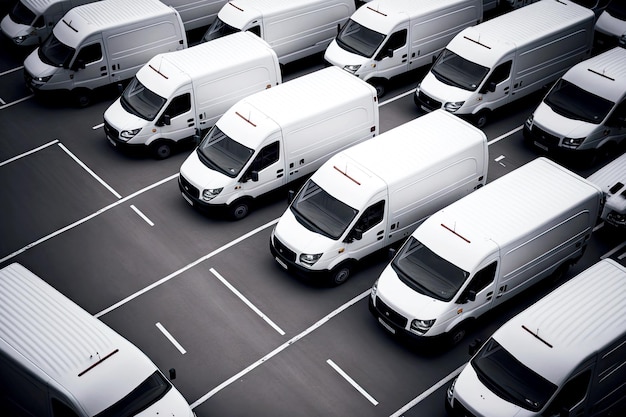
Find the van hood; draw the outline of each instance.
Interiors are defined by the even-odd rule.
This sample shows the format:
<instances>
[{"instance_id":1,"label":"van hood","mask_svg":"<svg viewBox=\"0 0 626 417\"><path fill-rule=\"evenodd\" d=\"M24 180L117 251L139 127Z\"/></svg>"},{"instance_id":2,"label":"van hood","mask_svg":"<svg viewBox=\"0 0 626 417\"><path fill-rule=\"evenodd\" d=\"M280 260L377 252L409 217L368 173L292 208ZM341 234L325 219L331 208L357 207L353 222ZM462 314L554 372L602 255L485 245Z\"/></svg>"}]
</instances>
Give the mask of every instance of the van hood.
<instances>
[{"instance_id":1,"label":"van hood","mask_svg":"<svg viewBox=\"0 0 626 417\"><path fill-rule=\"evenodd\" d=\"M530 411L522 408L499 397L486 387L482 383L478 378L474 369L470 363L462 370L457 379L454 386L454 396L475 415L485 416L492 415L502 417L521 417L535 415Z\"/></svg>"},{"instance_id":2,"label":"van hood","mask_svg":"<svg viewBox=\"0 0 626 417\"><path fill-rule=\"evenodd\" d=\"M206 166L200 159L197 153L198 149L196 148L187 158L183 163L180 169L180 174L192 184L200 190L221 188L234 181L234 179L227 176Z\"/></svg>"},{"instance_id":3,"label":"van hood","mask_svg":"<svg viewBox=\"0 0 626 417\"><path fill-rule=\"evenodd\" d=\"M149 122L125 110L121 104L121 98L119 98L108 107L103 116L105 121L120 132L124 130L132 130L146 126Z\"/></svg>"},{"instance_id":4,"label":"van hood","mask_svg":"<svg viewBox=\"0 0 626 417\"><path fill-rule=\"evenodd\" d=\"M15 38L22 36L26 37L31 34L34 30L32 26L26 25L19 23L13 21L7 13L0 23L0 28L7 37L11 39L17 44L21 44L21 42L16 42L15 41Z\"/></svg>"},{"instance_id":5,"label":"van hood","mask_svg":"<svg viewBox=\"0 0 626 417\"><path fill-rule=\"evenodd\" d=\"M167 394L158 401L146 409L136 415L136 417L158 417L162 416L181 417L193 417L193 413L189 405L182 395L173 386L167 393Z\"/></svg>"},{"instance_id":6,"label":"van hood","mask_svg":"<svg viewBox=\"0 0 626 417\"><path fill-rule=\"evenodd\" d=\"M595 30L608 35L619 37L626 32L626 21L617 18L612 16L605 10L599 17L597 21L595 26Z\"/></svg>"},{"instance_id":7,"label":"van hood","mask_svg":"<svg viewBox=\"0 0 626 417\"><path fill-rule=\"evenodd\" d=\"M45 63L40 59L38 54L39 50L39 46L29 54L26 58L24 62L24 69L33 77L46 77L50 76L54 74L58 71L58 67L51 66Z\"/></svg>"},{"instance_id":8,"label":"van hood","mask_svg":"<svg viewBox=\"0 0 626 417\"><path fill-rule=\"evenodd\" d=\"M284 244L297 253L307 253L311 254L322 253L327 253L332 246L338 242L308 229L298 222L289 206L280 218L274 230L275 236Z\"/></svg>"},{"instance_id":9,"label":"van hood","mask_svg":"<svg viewBox=\"0 0 626 417\"><path fill-rule=\"evenodd\" d=\"M533 123L535 123L549 132L559 137L578 138L585 138L590 135L598 126L588 122L568 118L557 113L549 106L542 101L533 114Z\"/></svg>"},{"instance_id":10,"label":"van hood","mask_svg":"<svg viewBox=\"0 0 626 417\"><path fill-rule=\"evenodd\" d=\"M436 319L440 317L447 311L449 303L441 301L417 292L400 280L398 276L389 263L382 272L378 281L377 290L377 297L380 297L388 305L396 311L408 318L409 322L414 318L425 320Z\"/></svg>"},{"instance_id":11,"label":"van hood","mask_svg":"<svg viewBox=\"0 0 626 417\"><path fill-rule=\"evenodd\" d=\"M437 79L431 71L429 71L420 84L420 90L430 97L439 101L443 104L447 102L458 102L462 101L467 103L468 98L474 93L442 82Z\"/></svg>"},{"instance_id":12,"label":"van hood","mask_svg":"<svg viewBox=\"0 0 626 417\"><path fill-rule=\"evenodd\" d=\"M324 55L324 59L330 63L343 69L347 65L363 65L372 59L370 59L348 51L342 48L334 38L327 48ZM364 68L360 67L357 73L363 72Z\"/></svg>"}]
</instances>

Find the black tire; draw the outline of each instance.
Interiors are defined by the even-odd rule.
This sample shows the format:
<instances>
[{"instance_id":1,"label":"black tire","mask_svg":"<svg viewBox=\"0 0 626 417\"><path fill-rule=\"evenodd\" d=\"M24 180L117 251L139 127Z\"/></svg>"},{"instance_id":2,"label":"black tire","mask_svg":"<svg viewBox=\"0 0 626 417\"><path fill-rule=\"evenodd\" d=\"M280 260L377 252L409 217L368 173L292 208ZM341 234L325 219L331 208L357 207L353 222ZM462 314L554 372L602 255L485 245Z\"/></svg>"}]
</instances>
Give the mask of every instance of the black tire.
<instances>
[{"instance_id":1,"label":"black tire","mask_svg":"<svg viewBox=\"0 0 626 417\"><path fill-rule=\"evenodd\" d=\"M481 129L488 123L489 119L490 113L487 109L483 109L478 112L473 118L473 124L477 127Z\"/></svg>"},{"instance_id":2,"label":"black tire","mask_svg":"<svg viewBox=\"0 0 626 417\"><path fill-rule=\"evenodd\" d=\"M169 141L165 140L160 140L153 142L150 146L150 150L152 154L155 159L161 160L169 158L172 154L173 150L173 143Z\"/></svg>"},{"instance_id":3,"label":"black tire","mask_svg":"<svg viewBox=\"0 0 626 417\"><path fill-rule=\"evenodd\" d=\"M232 220L240 220L244 218L249 214L251 207L251 200L247 199L241 199L232 203L229 207L229 215Z\"/></svg>"},{"instance_id":4,"label":"black tire","mask_svg":"<svg viewBox=\"0 0 626 417\"><path fill-rule=\"evenodd\" d=\"M458 345L461 341L465 339L468 331L468 325L467 321L460 323L456 326L449 332L447 334L447 341L450 346L454 346Z\"/></svg>"},{"instance_id":5,"label":"black tire","mask_svg":"<svg viewBox=\"0 0 626 417\"><path fill-rule=\"evenodd\" d=\"M376 92L378 99L385 95L386 91L386 81L383 79L374 79L369 81L369 82L376 90Z\"/></svg>"},{"instance_id":6,"label":"black tire","mask_svg":"<svg viewBox=\"0 0 626 417\"><path fill-rule=\"evenodd\" d=\"M74 102L77 107L82 108L88 107L92 101L92 91L85 88L78 88L72 91L72 97Z\"/></svg>"},{"instance_id":7,"label":"black tire","mask_svg":"<svg viewBox=\"0 0 626 417\"><path fill-rule=\"evenodd\" d=\"M549 285L551 286L555 286L561 282L563 282L562 281L566 275L571 265L569 262L565 262L559 266L548 278L547 280Z\"/></svg>"},{"instance_id":8,"label":"black tire","mask_svg":"<svg viewBox=\"0 0 626 417\"><path fill-rule=\"evenodd\" d=\"M331 270L329 274L329 284L332 286L338 286L344 284L350 277L353 271L353 264L350 262L343 262Z\"/></svg>"}]
</instances>

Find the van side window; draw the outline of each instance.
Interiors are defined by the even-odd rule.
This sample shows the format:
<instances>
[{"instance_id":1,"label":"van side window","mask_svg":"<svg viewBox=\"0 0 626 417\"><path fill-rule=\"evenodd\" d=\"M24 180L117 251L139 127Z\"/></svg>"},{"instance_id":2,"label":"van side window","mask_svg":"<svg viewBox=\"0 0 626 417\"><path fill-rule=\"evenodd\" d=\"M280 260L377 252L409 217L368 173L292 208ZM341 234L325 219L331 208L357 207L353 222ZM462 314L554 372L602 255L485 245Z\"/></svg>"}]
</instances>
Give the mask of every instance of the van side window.
<instances>
[{"instance_id":1,"label":"van side window","mask_svg":"<svg viewBox=\"0 0 626 417\"><path fill-rule=\"evenodd\" d=\"M616 106L614 110L611 115L607 121L606 125L610 127L621 128L626 127L626 99Z\"/></svg>"},{"instance_id":2,"label":"van side window","mask_svg":"<svg viewBox=\"0 0 626 417\"><path fill-rule=\"evenodd\" d=\"M52 398L51 401L53 416L56 417L78 417L78 414L68 406L62 402L55 398Z\"/></svg>"},{"instance_id":3,"label":"van side window","mask_svg":"<svg viewBox=\"0 0 626 417\"><path fill-rule=\"evenodd\" d=\"M380 60L387 56L388 51L390 50L394 51L399 48L405 45L407 40L407 30L403 29L391 35L385 45L382 47L380 52L376 59Z\"/></svg>"},{"instance_id":4,"label":"van side window","mask_svg":"<svg viewBox=\"0 0 626 417\"><path fill-rule=\"evenodd\" d=\"M77 63L80 59L84 64L87 64L101 60L103 56L101 47L100 43L96 43L84 47L80 50L77 56L76 61Z\"/></svg>"},{"instance_id":5,"label":"van side window","mask_svg":"<svg viewBox=\"0 0 626 417\"><path fill-rule=\"evenodd\" d=\"M259 25L251 27L246 31L249 31L260 37L261 37L261 30Z\"/></svg>"},{"instance_id":6,"label":"van side window","mask_svg":"<svg viewBox=\"0 0 626 417\"><path fill-rule=\"evenodd\" d=\"M495 68L491 75L487 84L491 82L495 83L496 85L509 78L512 66L512 61L508 61L501 64Z\"/></svg>"},{"instance_id":7,"label":"van side window","mask_svg":"<svg viewBox=\"0 0 626 417\"><path fill-rule=\"evenodd\" d=\"M470 291L475 291L476 295L494 281L495 277L495 273L497 268L497 261L495 261L482 269L476 273L469 284L466 288L462 295L459 299L459 302L464 302L467 298Z\"/></svg>"},{"instance_id":8,"label":"van side window","mask_svg":"<svg viewBox=\"0 0 626 417\"><path fill-rule=\"evenodd\" d=\"M247 180L249 178L252 171L260 171L266 168L276 162L279 158L279 151L280 149L278 140L260 150L251 164L245 175L243 176L243 180Z\"/></svg>"},{"instance_id":9,"label":"van side window","mask_svg":"<svg viewBox=\"0 0 626 417\"><path fill-rule=\"evenodd\" d=\"M562 388L543 415L545 417L559 416L562 409L571 410L585 398L591 377L591 370L588 369L569 380Z\"/></svg>"},{"instance_id":10,"label":"van side window","mask_svg":"<svg viewBox=\"0 0 626 417\"><path fill-rule=\"evenodd\" d=\"M164 113L168 115L172 118L187 112L191 109L191 104L190 93L185 93L173 99L172 101Z\"/></svg>"},{"instance_id":11,"label":"van side window","mask_svg":"<svg viewBox=\"0 0 626 417\"><path fill-rule=\"evenodd\" d=\"M384 212L384 200L382 200L369 207L364 211L359 219L355 225L355 228L359 228L363 232L367 231L383 220Z\"/></svg>"}]
</instances>

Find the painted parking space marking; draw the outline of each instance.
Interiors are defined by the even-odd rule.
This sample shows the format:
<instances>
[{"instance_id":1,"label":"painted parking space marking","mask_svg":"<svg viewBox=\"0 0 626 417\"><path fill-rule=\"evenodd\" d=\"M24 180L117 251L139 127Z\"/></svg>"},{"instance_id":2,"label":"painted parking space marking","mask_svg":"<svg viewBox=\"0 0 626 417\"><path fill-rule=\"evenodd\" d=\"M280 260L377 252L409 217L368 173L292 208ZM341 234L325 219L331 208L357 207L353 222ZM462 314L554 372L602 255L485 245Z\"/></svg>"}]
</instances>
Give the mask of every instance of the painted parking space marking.
<instances>
[{"instance_id":1,"label":"painted parking space marking","mask_svg":"<svg viewBox=\"0 0 626 417\"><path fill-rule=\"evenodd\" d=\"M134 205L130 205L130 208L134 210L142 219L152 227L154 224L149 218Z\"/></svg>"},{"instance_id":2,"label":"painted parking space marking","mask_svg":"<svg viewBox=\"0 0 626 417\"><path fill-rule=\"evenodd\" d=\"M340 375L351 385L360 393L371 403L375 406L379 403L377 401L344 371L329 358L326 362Z\"/></svg>"},{"instance_id":3,"label":"painted parking space marking","mask_svg":"<svg viewBox=\"0 0 626 417\"><path fill-rule=\"evenodd\" d=\"M160 322L156 322L156 326L173 345L184 355L186 351L180 344L165 328Z\"/></svg>"}]
</instances>

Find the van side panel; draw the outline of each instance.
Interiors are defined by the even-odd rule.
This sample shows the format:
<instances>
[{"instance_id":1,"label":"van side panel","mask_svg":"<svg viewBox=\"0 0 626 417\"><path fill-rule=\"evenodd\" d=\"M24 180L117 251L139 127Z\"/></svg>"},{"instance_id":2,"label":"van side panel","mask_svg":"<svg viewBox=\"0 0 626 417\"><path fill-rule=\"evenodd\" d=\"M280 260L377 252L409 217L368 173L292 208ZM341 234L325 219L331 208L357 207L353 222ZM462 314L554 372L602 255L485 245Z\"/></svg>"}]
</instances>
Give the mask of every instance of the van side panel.
<instances>
[{"instance_id":1,"label":"van side panel","mask_svg":"<svg viewBox=\"0 0 626 417\"><path fill-rule=\"evenodd\" d=\"M596 374L590 392L590 396L588 404L590 416L599 416L606 415L608 410L626 407L626 380L624 377L624 371L626 368L626 334L623 334L617 341L598 355L596 367Z\"/></svg>"}]
</instances>

